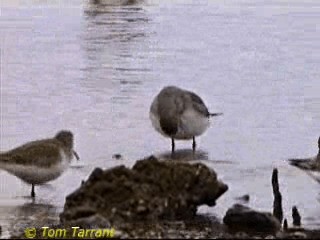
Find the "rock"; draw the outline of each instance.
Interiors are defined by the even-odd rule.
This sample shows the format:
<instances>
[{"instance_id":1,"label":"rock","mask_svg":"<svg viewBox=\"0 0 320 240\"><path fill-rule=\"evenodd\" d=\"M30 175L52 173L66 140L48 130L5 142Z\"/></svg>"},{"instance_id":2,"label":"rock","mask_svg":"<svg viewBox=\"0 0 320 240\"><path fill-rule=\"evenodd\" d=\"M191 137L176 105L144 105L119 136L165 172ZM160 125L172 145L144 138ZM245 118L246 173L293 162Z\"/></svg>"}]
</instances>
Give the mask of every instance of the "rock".
<instances>
[{"instance_id":1,"label":"rock","mask_svg":"<svg viewBox=\"0 0 320 240\"><path fill-rule=\"evenodd\" d=\"M285 237L286 233L285 231L281 230L277 232L275 236L277 240L278 239L281 239Z\"/></svg>"},{"instance_id":2,"label":"rock","mask_svg":"<svg viewBox=\"0 0 320 240\"><path fill-rule=\"evenodd\" d=\"M224 218L223 217L223 222L227 225L230 230L235 231L241 231L258 234L276 233L280 229L281 225L277 219L270 213L256 211L248 207L244 206L240 204L235 204L228 210Z\"/></svg>"},{"instance_id":3,"label":"rock","mask_svg":"<svg viewBox=\"0 0 320 240\"><path fill-rule=\"evenodd\" d=\"M99 214L95 214L87 217L77 218L76 220L72 220L67 223L66 226L74 227L75 226L79 227L83 229L93 229L106 228L110 228L112 227L109 221L105 218Z\"/></svg>"},{"instance_id":4,"label":"rock","mask_svg":"<svg viewBox=\"0 0 320 240\"><path fill-rule=\"evenodd\" d=\"M237 239L247 239L249 237L248 234L247 234L244 232L237 232L234 237Z\"/></svg>"},{"instance_id":5,"label":"rock","mask_svg":"<svg viewBox=\"0 0 320 240\"><path fill-rule=\"evenodd\" d=\"M276 238L279 239L320 239L320 230L312 229L314 230L297 227L291 227L293 228L288 228L287 231L280 231L276 234Z\"/></svg>"},{"instance_id":6,"label":"rock","mask_svg":"<svg viewBox=\"0 0 320 240\"><path fill-rule=\"evenodd\" d=\"M92 216L98 213L112 223L142 220L144 221L161 219L172 220L193 217L197 211L197 207L204 204L211 206L215 205L218 198L228 190L228 186L217 179L216 173L203 164L199 163L193 164L181 162L167 161L158 161L154 156L137 162L131 170L122 165L104 171L100 168L96 168L85 183L73 193L67 196L63 212L60 215L61 224L71 221Z\"/></svg>"},{"instance_id":7,"label":"rock","mask_svg":"<svg viewBox=\"0 0 320 240\"><path fill-rule=\"evenodd\" d=\"M65 217L68 219L73 220L75 220L85 218L92 216L96 214L96 209L91 207L80 205L79 206L75 208L75 211L71 211L67 212Z\"/></svg>"}]
</instances>

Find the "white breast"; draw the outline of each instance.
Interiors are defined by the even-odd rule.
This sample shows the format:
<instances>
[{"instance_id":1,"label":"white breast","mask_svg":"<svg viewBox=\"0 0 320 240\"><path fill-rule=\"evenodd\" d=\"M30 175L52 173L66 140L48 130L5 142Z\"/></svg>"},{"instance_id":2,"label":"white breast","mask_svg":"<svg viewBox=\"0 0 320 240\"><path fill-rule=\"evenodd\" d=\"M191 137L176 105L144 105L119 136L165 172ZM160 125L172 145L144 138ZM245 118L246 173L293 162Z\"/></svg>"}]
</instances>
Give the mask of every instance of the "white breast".
<instances>
[{"instance_id":1,"label":"white breast","mask_svg":"<svg viewBox=\"0 0 320 240\"><path fill-rule=\"evenodd\" d=\"M191 139L195 136L198 136L204 133L206 129L210 126L210 123L209 118L202 115L193 109L191 108L185 111L181 116L179 123L178 130L177 134L173 137L176 139L184 140ZM166 137L170 137L162 131L159 120L159 116L156 115L151 112L150 113L150 117L153 127L161 134Z\"/></svg>"},{"instance_id":2,"label":"white breast","mask_svg":"<svg viewBox=\"0 0 320 240\"><path fill-rule=\"evenodd\" d=\"M64 152L61 150L62 161L61 161L56 164L49 167L38 167L33 165L19 164L10 164L6 163L1 165L0 167L8 172L13 175L30 184L42 184L55 179L59 177L69 166L70 162Z\"/></svg>"},{"instance_id":3,"label":"white breast","mask_svg":"<svg viewBox=\"0 0 320 240\"><path fill-rule=\"evenodd\" d=\"M176 139L190 139L195 136L199 136L203 134L207 129L210 125L210 123L209 118L203 115L196 111L192 108L188 108L182 115L179 123L178 132L175 136Z\"/></svg>"}]
</instances>

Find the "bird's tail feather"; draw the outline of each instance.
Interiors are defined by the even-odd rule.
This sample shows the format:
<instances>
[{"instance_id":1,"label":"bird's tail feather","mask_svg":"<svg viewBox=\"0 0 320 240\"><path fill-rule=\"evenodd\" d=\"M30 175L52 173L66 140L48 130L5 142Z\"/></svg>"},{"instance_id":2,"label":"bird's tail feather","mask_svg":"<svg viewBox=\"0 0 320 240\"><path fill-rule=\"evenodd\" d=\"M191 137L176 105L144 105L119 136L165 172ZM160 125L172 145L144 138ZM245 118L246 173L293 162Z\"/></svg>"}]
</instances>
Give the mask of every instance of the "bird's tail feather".
<instances>
[{"instance_id":1,"label":"bird's tail feather","mask_svg":"<svg viewBox=\"0 0 320 240\"><path fill-rule=\"evenodd\" d=\"M288 160L290 165L297 167L304 170L313 170L314 166L313 162L311 160L301 159L290 159Z\"/></svg>"}]
</instances>

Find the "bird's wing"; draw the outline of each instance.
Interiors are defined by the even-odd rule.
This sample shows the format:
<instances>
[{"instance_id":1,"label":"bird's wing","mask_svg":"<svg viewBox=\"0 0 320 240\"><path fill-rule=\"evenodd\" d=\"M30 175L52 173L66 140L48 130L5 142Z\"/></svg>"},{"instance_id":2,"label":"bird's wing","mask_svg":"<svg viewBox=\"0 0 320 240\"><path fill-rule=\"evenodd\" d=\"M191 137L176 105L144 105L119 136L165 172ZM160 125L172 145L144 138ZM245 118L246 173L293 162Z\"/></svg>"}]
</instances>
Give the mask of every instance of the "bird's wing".
<instances>
[{"instance_id":1,"label":"bird's wing","mask_svg":"<svg viewBox=\"0 0 320 240\"><path fill-rule=\"evenodd\" d=\"M170 118L179 116L179 115L183 113L184 109L184 104L183 99L182 99L180 94L174 94L171 92L162 92L158 97L157 106L158 114L161 116L166 116Z\"/></svg>"},{"instance_id":2,"label":"bird's wing","mask_svg":"<svg viewBox=\"0 0 320 240\"><path fill-rule=\"evenodd\" d=\"M54 141L48 140L50 141L36 141L25 144L0 155L0 161L3 162L17 164L26 164L35 165L41 167L49 166L55 163L54 160L60 160L59 144L53 140Z\"/></svg>"},{"instance_id":3,"label":"bird's wing","mask_svg":"<svg viewBox=\"0 0 320 240\"><path fill-rule=\"evenodd\" d=\"M194 93L189 91L188 94L192 103L193 108L198 112L207 117L209 117L210 113L209 113L208 109L203 101L199 96Z\"/></svg>"}]
</instances>

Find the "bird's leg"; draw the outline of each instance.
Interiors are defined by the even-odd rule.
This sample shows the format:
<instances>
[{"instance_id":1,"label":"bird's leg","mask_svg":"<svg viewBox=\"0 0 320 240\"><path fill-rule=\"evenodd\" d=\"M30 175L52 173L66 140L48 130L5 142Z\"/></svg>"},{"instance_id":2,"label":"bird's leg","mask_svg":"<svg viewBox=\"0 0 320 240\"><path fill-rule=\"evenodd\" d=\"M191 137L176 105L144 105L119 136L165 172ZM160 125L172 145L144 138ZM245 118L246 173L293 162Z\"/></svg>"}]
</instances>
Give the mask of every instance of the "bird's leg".
<instances>
[{"instance_id":1,"label":"bird's leg","mask_svg":"<svg viewBox=\"0 0 320 240\"><path fill-rule=\"evenodd\" d=\"M32 198L36 198L35 197L34 184L32 184L31 195Z\"/></svg>"},{"instance_id":2,"label":"bird's leg","mask_svg":"<svg viewBox=\"0 0 320 240\"><path fill-rule=\"evenodd\" d=\"M76 151L74 150L73 149L73 153L77 160L78 160L79 162L80 158Z\"/></svg>"},{"instance_id":3,"label":"bird's leg","mask_svg":"<svg viewBox=\"0 0 320 240\"><path fill-rule=\"evenodd\" d=\"M172 142L172 155L174 153L175 149L175 145L174 138L171 138Z\"/></svg>"},{"instance_id":4,"label":"bird's leg","mask_svg":"<svg viewBox=\"0 0 320 240\"><path fill-rule=\"evenodd\" d=\"M195 137L193 137L193 140L192 147L194 153L196 149L196 144Z\"/></svg>"}]
</instances>

